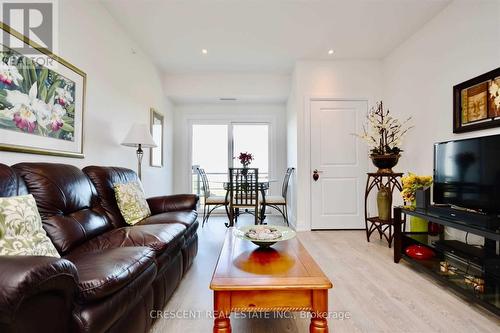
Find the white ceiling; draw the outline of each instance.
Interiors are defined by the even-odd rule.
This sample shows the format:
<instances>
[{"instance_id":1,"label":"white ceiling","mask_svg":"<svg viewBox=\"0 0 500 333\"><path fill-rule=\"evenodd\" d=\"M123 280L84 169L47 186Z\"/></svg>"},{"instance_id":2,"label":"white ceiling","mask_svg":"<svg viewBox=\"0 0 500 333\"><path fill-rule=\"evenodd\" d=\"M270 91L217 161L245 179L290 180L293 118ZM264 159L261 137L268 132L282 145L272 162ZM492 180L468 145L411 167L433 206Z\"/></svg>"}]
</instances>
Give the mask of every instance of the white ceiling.
<instances>
[{"instance_id":1,"label":"white ceiling","mask_svg":"<svg viewBox=\"0 0 500 333\"><path fill-rule=\"evenodd\" d=\"M246 0L179 1L163 0L101 0L111 14L162 70L168 73L187 73L221 71L249 71L287 73L291 71L296 60L313 59L356 59L381 58L410 36L446 6L450 0ZM329 49L335 50L333 57L326 54ZM202 54L203 47L209 51L207 55Z\"/></svg>"}]
</instances>

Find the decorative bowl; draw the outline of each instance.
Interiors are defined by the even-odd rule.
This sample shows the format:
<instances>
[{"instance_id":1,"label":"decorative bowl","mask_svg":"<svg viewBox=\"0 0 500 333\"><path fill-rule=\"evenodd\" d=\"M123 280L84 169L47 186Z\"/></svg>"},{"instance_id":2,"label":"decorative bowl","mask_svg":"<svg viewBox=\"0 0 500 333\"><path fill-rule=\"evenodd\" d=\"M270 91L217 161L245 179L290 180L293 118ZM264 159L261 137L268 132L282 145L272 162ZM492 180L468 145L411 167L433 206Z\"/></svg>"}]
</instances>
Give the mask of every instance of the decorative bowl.
<instances>
[{"instance_id":1,"label":"decorative bowl","mask_svg":"<svg viewBox=\"0 0 500 333\"><path fill-rule=\"evenodd\" d=\"M242 239L250 241L260 247L269 247L278 242L288 240L293 238L296 236L296 232L292 229L285 226L267 225L257 226L251 225L249 226L242 226L234 230L235 237ZM275 230L282 234L280 237L272 239L257 239L246 236L248 232L253 229L257 229L258 228L270 228Z\"/></svg>"},{"instance_id":2,"label":"decorative bowl","mask_svg":"<svg viewBox=\"0 0 500 333\"><path fill-rule=\"evenodd\" d=\"M392 168L397 165L398 161L400 157L400 154L389 154L381 155L377 154L374 154L370 155L370 159L371 158L373 163L378 169L377 173L393 173Z\"/></svg>"},{"instance_id":3,"label":"decorative bowl","mask_svg":"<svg viewBox=\"0 0 500 333\"><path fill-rule=\"evenodd\" d=\"M435 254L433 250L428 247L421 245L414 244L409 246L405 249L405 253L410 257L414 259L421 260L426 260L431 258L435 256Z\"/></svg>"}]
</instances>

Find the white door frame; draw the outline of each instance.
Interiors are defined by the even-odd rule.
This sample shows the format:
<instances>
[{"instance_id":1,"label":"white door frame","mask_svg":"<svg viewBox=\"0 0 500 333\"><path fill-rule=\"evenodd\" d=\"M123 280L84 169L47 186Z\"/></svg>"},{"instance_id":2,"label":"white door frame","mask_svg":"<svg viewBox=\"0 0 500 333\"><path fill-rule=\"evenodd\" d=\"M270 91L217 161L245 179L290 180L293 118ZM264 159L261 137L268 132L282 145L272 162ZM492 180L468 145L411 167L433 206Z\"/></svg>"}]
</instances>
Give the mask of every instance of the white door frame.
<instances>
[{"instance_id":1,"label":"white door frame","mask_svg":"<svg viewBox=\"0 0 500 333\"><path fill-rule=\"evenodd\" d=\"M307 180L304 184L305 200L305 215L308 220L306 223L310 231L312 228L312 212L311 179L312 175L311 160L311 155L312 151L311 146L311 118L312 114L311 109L311 103L318 101L349 101L366 102L367 108L368 111L368 98L354 98L336 97L314 96L305 96L304 117L304 139L304 153L308 149L310 153L303 155L305 156L304 169L301 173L302 177Z\"/></svg>"}]
</instances>

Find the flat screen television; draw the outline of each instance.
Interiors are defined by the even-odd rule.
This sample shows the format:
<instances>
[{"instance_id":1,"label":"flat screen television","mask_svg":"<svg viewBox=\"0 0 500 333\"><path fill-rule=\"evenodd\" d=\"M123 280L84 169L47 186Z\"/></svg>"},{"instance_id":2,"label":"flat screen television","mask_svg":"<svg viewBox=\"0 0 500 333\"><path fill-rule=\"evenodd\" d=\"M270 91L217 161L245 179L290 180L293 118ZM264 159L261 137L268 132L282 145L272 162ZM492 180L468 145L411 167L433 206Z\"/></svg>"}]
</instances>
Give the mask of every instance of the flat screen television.
<instances>
[{"instance_id":1,"label":"flat screen television","mask_svg":"<svg viewBox=\"0 0 500 333\"><path fill-rule=\"evenodd\" d=\"M434 145L434 175L433 200L435 204L446 204L453 205L482 212L489 215L500 216L500 135L489 136L438 143Z\"/></svg>"}]
</instances>

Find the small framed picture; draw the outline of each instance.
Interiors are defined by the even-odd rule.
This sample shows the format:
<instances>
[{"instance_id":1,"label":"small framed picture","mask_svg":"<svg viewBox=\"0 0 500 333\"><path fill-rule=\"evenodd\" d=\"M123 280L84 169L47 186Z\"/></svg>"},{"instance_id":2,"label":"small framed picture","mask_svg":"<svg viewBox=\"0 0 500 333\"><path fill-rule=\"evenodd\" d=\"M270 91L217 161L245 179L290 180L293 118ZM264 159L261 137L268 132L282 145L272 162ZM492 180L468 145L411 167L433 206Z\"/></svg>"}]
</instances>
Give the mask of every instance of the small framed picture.
<instances>
[{"instance_id":1,"label":"small framed picture","mask_svg":"<svg viewBox=\"0 0 500 333\"><path fill-rule=\"evenodd\" d=\"M157 111L151 107L151 125L150 123L151 129L151 133L154 140L157 146L156 148L151 148L150 161L150 165L153 167L163 167L163 155L164 121L164 116Z\"/></svg>"},{"instance_id":2,"label":"small framed picture","mask_svg":"<svg viewBox=\"0 0 500 333\"><path fill-rule=\"evenodd\" d=\"M500 117L500 76L495 78L489 82L488 92L489 100L489 117L492 118Z\"/></svg>"},{"instance_id":3,"label":"small framed picture","mask_svg":"<svg viewBox=\"0 0 500 333\"><path fill-rule=\"evenodd\" d=\"M484 82L469 88L463 89L461 93L462 95L462 123L465 124L486 119L488 118L488 109L487 111L488 101L487 95L488 89L488 82Z\"/></svg>"},{"instance_id":4,"label":"small framed picture","mask_svg":"<svg viewBox=\"0 0 500 333\"><path fill-rule=\"evenodd\" d=\"M454 98L453 103L454 107L453 124L453 133L459 133L478 130L500 126L500 67L494 70L454 86L453 91Z\"/></svg>"}]
</instances>

